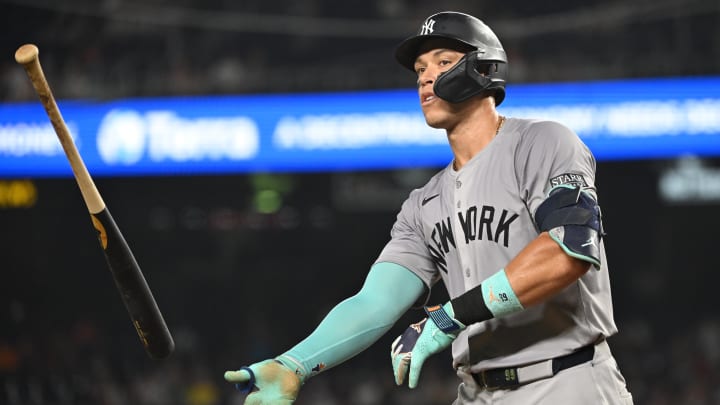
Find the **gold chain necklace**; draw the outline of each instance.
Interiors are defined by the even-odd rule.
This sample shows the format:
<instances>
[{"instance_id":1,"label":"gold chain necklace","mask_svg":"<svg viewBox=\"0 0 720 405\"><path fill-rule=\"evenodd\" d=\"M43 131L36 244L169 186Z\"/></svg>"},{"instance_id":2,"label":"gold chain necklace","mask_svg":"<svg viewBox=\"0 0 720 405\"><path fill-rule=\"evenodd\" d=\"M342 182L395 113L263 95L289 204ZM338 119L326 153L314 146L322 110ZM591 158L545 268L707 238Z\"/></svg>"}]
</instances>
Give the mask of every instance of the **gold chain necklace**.
<instances>
[{"instance_id":1,"label":"gold chain necklace","mask_svg":"<svg viewBox=\"0 0 720 405\"><path fill-rule=\"evenodd\" d=\"M505 122L506 119L505 116L500 115L499 118L499 120L495 135L497 136L498 135L500 130Z\"/></svg>"}]
</instances>

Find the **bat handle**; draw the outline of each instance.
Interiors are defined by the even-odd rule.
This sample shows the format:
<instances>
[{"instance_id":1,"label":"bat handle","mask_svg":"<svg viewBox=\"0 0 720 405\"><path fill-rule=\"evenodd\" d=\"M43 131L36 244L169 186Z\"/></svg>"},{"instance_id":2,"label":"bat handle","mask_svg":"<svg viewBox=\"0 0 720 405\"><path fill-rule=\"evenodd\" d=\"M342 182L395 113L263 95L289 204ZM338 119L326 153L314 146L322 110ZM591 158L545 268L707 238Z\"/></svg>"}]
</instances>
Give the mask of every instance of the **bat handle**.
<instances>
[{"instance_id":1,"label":"bat handle","mask_svg":"<svg viewBox=\"0 0 720 405\"><path fill-rule=\"evenodd\" d=\"M33 44L26 44L17 49L15 56L16 62L22 65L30 79L33 86L52 124L70 164L84 200L91 214L99 213L105 208L105 204L92 179L79 153L55 100L50 87L46 79L39 60L39 49Z\"/></svg>"}]
</instances>

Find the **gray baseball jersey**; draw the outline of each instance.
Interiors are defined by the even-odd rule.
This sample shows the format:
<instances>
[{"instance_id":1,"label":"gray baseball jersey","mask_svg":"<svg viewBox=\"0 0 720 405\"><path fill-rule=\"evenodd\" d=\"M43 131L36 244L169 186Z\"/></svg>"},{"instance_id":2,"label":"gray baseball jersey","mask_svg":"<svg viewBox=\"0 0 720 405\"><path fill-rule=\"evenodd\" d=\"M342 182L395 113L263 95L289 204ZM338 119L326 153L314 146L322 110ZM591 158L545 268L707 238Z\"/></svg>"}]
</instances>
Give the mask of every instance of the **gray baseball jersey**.
<instances>
[{"instance_id":1,"label":"gray baseball jersey","mask_svg":"<svg viewBox=\"0 0 720 405\"><path fill-rule=\"evenodd\" d=\"M539 235L533 220L533 214L554 186L565 184L579 185L594 194L595 161L591 153L574 132L557 122L509 118L491 143L457 172L451 164L434 176L424 187L412 191L403 205L391 232L391 238L376 262L392 262L410 269L430 288L442 278L451 299L461 295L504 267L530 242ZM460 334L453 344L452 350L454 365L474 372L490 368L518 365L563 355L617 331L613 318L609 279L604 247L601 243L602 267L598 270L592 268L578 281L543 303L510 315L471 325Z\"/></svg>"}]
</instances>

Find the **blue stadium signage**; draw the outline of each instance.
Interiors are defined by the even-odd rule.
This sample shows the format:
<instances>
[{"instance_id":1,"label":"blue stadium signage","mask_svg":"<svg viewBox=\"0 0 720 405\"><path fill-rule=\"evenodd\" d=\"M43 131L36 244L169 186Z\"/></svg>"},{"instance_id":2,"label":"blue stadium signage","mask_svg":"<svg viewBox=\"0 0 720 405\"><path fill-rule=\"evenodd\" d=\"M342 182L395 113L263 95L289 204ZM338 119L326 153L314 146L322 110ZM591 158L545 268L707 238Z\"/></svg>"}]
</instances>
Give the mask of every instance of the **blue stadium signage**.
<instances>
[{"instance_id":1,"label":"blue stadium signage","mask_svg":"<svg viewBox=\"0 0 720 405\"><path fill-rule=\"evenodd\" d=\"M345 93L128 99L107 102L59 101L59 106L90 173L100 176L166 175L212 173L365 170L446 165L451 158L444 132L426 127L413 89ZM600 160L669 158L683 155L720 156L720 77L706 77L521 85L509 85L507 99L499 109L506 116L545 118L559 121L575 130ZM71 176L71 169L40 103L0 103L0 177Z\"/></svg>"}]
</instances>

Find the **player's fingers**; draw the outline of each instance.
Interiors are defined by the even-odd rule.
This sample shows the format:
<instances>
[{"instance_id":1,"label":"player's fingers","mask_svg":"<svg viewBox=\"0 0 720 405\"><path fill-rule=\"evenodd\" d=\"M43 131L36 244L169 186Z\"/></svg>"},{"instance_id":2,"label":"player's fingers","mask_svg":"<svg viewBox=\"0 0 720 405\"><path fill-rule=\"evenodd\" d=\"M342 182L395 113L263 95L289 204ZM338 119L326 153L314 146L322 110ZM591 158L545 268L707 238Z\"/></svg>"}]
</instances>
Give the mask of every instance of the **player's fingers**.
<instances>
[{"instance_id":1,"label":"player's fingers","mask_svg":"<svg viewBox=\"0 0 720 405\"><path fill-rule=\"evenodd\" d=\"M412 355L409 370L408 382L408 386L412 389L416 387L418 382L421 370L425 360L427 357L414 352Z\"/></svg>"},{"instance_id":2,"label":"player's fingers","mask_svg":"<svg viewBox=\"0 0 720 405\"><path fill-rule=\"evenodd\" d=\"M402 355L402 353L403 345L401 344L396 348L394 348L391 352L391 358L398 357L396 356Z\"/></svg>"},{"instance_id":3,"label":"player's fingers","mask_svg":"<svg viewBox=\"0 0 720 405\"><path fill-rule=\"evenodd\" d=\"M291 405L295 402L292 400L281 398L265 398L258 395L251 395L246 397L245 401L242 405Z\"/></svg>"},{"instance_id":4,"label":"player's fingers","mask_svg":"<svg viewBox=\"0 0 720 405\"><path fill-rule=\"evenodd\" d=\"M398 336L393 342L391 345L391 355L393 355L397 353L401 350L403 346L402 344L398 346L398 344L400 341L402 337L403 336Z\"/></svg>"},{"instance_id":5,"label":"player's fingers","mask_svg":"<svg viewBox=\"0 0 720 405\"><path fill-rule=\"evenodd\" d=\"M251 394L246 397L244 402L243 405L259 405L274 404L278 402L271 402L261 394L256 392L256 393Z\"/></svg>"},{"instance_id":6,"label":"player's fingers","mask_svg":"<svg viewBox=\"0 0 720 405\"><path fill-rule=\"evenodd\" d=\"M406 355L399 356L393 359L393 368L396 385L400 386L404 383L408 368L409 358L409 354L404 354Z\"/></svg>"},{"instance_id":7,"label":"player's fingers","mask_svg":"<svg viewBox=\"0 0 720 405\"><path fill-rule=\"evenodd\" d=\"M255 393L247 396L244 401L243 405L261 405L268 404L271 402L267 402L267 400L263 398L261 394L257 393Z\"/></svg>"},{"instance_id":8,"label":"player's fingers","mask_svg":"<svg viewBox=\"0 0 720 405\"><path fill-rule=\"evenodd\" d=\"M262 405L262 399L258 398L258 394L251 394L246 397L244 403L243 401L243 405Z\"/></svg>"},{"instance_id":9,"label":"player's fingers","mask_svg":"<svg viewBox=\"0 0 720 405\"><path fill-rule=\"evenodd\" d=\"M240 370L236 371L227 371L223 374L226 381L234 383L244 383L248 382L251 378L250 373L245 370Z\"/></svg>"}]
</instances>

